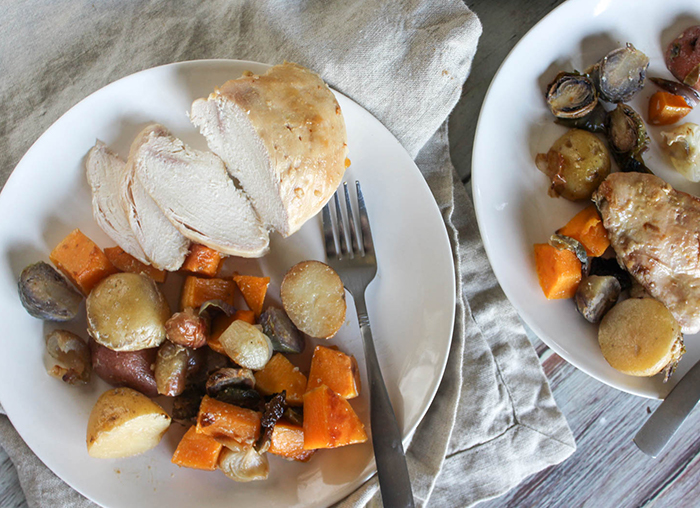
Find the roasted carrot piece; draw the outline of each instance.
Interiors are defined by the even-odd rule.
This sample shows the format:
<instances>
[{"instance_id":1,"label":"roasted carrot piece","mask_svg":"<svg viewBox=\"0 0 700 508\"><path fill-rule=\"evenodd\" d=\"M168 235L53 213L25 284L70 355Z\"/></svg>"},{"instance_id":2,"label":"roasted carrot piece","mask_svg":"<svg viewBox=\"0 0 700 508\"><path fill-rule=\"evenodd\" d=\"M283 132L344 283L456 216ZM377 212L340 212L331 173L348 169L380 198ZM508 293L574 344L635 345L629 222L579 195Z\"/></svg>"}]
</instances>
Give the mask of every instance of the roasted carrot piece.
<instances>
[{"instance_id":1,"label":"roasted carrot piece","mask_svg":"<svg viewBox=\"0 0 700 508\"><path fill-rule=\"evenodd\" d=\"M224 314L215 317L211 325L211 330L209 335L207 338L207 345L216 352L221 354L226 355L225 351L219 340L220 337L232 322L236 320L235 315L231 316L227 316Z\"/></svg>"},{"instance_id":2,"label":"roasted carrot piece","mask_svg":"<svg viewBox=\"0 0 700 508\"><path fill-rule=\"evenodd\" d=\"M179 271L201 276L214 277L217 275L222 259L221 254L217 251L201 244L193 244L190 249L189 253Z\"/></svg>"},{"instance_id":3,"label":"roasted carrot piece","mask_svg":"<svg viewBox=\"0 0 700 508\"><path fill-rule=\"evenodd\" d=\"M347 400L340 397L332 390L324 385L322 385L304 395L304 418L303 422L304 440L303 448L307 450L325 448L332 448L365 442L367 437L364 426Z\"/></svg>"},{"instance_id":4,"label":"roasted carrot piece","mask_svg":"<svg viewBox=\"0 0 700 508\"><path fill-rule=\"evenodd\" d=\"M228 439L247 446L254 444L259 437L261 429L261 416L258 412L222 402L205 395L201 403L197 419L196 432L210 436L225 445Z\"/></svg>"},{"instance_id":5,"label":"roasted carrot piece","mask_svg":"<svg viewBox=\"0 0 700 508\"><path fill-rule=\"evenodd\" d=\"M262 370L255 372L256 384L256 388L264 395L271 395L286 390L286 399L288 404L299 406L303 404L303 397L307 384L307 377L296 367L281 353L276 353L265 366Z\"/></svg>"},{"instance_id":6,"label":"roasted carrot piece","mask_svg":"<svg viewBox=\"0 0 700 508\"><path fill-rule=\"evenodd\" d=\"M256 325L256 318L255 313L251 310L237 310L233 316L234 320L242 320L252 325Z\"/></svg>"},{"instance_id":7,"label":"roasted carrot piece","mask_svg":"<svg viewBox=\"0 0 700 508\"><path fill-rule=\"evenodd\" d=\"M555 299L570 298L574 296L582 277L581 270L581 263L573 252L565 249L559 250L547 244L534 244L537 275L541 287L547 299Z\"/></svg>"},{"instance_id":8,"label":"roasted carrot piece","mask_svg":"<svg viewBox=\"0 0 700 508\"><path fill-rule=\"evenodd\" d=\"M180 305L182 311L187 307L198 308L206 301L214 299L220 299L232 305L234 294L234 282L226 279L214 278L209 279L192 276L187 276L184 283L182 291Z\"/></svg>"},{"instance_id":9,"label":"roasted carrot piece","mask_svg":"<svg viewBox=\"0 0 700 508\"><path fill-rule=\"evenodd\" d=\"M304 436L303 427L283 421L279 421L275 426L272 434L270 446L268 451L273 454L292 460L303 462L307 462L315 452L314 450L304 450Z\"/></svg>"},{"instance_id":10,"label":"roasted carrot piece","mask_svg":"<svg viewBox=\"0 0 700 508\"><path fill-rule=\"evenodd\" d=\"M361 388L358 364L355 358L340 351L319 345L315 348L311 364L306 391L310 391L321 385L327 386L343 398L350 399L358 396Z\"/></svg>"},{"instance_id":11,"label":"roasted carrot piece","mask_svg":"<svg viewBox=\"0 0 700 508\"><path fill-rule=\"evenodd\" d=\"M119 270L123 272L135 273L147 275L157 282L162 283L166 280L167 272L143 263L126 252L120 246L110 247L104 249L104 253L112 264Z\"/></svg>"},{"instance_id":12,"label":"roasted carrot piece","mask_svg":"<svg viewBox=\"0 0 700 508\"><path fill-rule=\"evenodd\" d=\"M240 290L250 310L254 312L256 317L260 316L262 309L264 300L270 280L270 277L260 277L245 275L241 275L235 274L233 278Z\"/></svg>"},{"instance_id":13,"label":"roasted carrot piece","mask_svg":"<svg viewBox=\"0 0 700 508\"><path fill-rule=\"evenodd\" d=\"M595 205L591 204L577 214L563 227L558 230L558 233L578 240L584 247L588 255L594 257L600 256L606 251L610 244L607 233L603 225L602 219Z\"/></svg>"},{"instance_id":14,"label":"roasted carrot piece","mask_svg":"<svg viewBox=\"0 0 700 508\"><path fill-rule=\"evenodd\" d=\"M79 230L75 229L70 233L54 248L49 257L51 261L83 294L88 295L94 286L106 277L118 271L99 247Z\"/></svg>"},{"instance_id":15,"label":"roasted carrot piece","mask_svg":"<svg viewBox=\"0 0 700 508\"><path fill-rule=\"evenodd\" d=\"M196 432L196 426L191 426L184 435L178 445L174 453L171 461L178 466L206 470L215 470L217 465L219 455L223 445L208 435Z\"/></svg>"},{"instance_id":16,"label":"roasted carrot piece","mask_svg":"<svg viewBox=\"0 0 700 508\"><path fill-rule=\"evenodd\" d=\"M663 91L658 91L650 97L648 113L649 123L653 125L669 125L677 122L687 115L692 109L687 103L683 97Z\"/></svg>"}]
</instances>

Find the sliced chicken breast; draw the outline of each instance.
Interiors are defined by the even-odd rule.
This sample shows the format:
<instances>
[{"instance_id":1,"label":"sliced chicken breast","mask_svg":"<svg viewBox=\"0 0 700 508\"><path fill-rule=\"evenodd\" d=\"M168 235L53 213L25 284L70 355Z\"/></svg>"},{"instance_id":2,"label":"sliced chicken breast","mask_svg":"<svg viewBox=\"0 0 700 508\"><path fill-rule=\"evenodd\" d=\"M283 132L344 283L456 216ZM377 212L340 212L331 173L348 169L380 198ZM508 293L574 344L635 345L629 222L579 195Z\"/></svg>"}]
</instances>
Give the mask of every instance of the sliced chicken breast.
<instances>
[{"instance_id":1,"label":"sliced chicken breast","mask_svg":"<svg viewBox=\"0 0 700 508\"><path fill-rule=\"evenodd\" d=\"M92 190L92 205L94 218L103 231L125 251L143 263L149 262L135 235L130 226L126 211L121 195L120 189L126 173L126 163L107 148L101 141L97 141L95 145L88 153L86 159L86 171L87 179Z\"/></svg>"},{"instance_id":2,"label":"sliced chicken breast","mask_svg":"<svg viewBox=\"0 0 700 508\"><path fill-rule=\"evenodd\" d=\"M121 191L126 208L127 216L131 228L151 264L157 268L170 271L175 271L181 267L188 253L190 242L166 217L163 212L147 192L139 180L135 177L134 158L140 147L152 137L169 135L168 131L162 125L154 124L148 126L139 133L132 144L127 164L125 177L121 186Z\"/></svg>"},{"instance_id":3,"label":"sliced chicken breast","mask_svg":"<svg viewBox=\"0 0 700 508\"><path fill-rule=\"evenodd\" d=\"M192 149L171 135L150 135L147 140L138 147L130 158L133 164L136 177L167 218L182 234L193 242L200 243L225 254L247 257L259 257L267 253L269 242L268 234L243 192L236 188L220 158L213 154Z\"/></svg>"},{"instance_id":4,"label":"sliced chicken breast","mask_svg":"<svg viewBox=\"0 0 700 508\"><path fill-rule=\"evenodd\" d=\"M593 196L603 219L603 223L619 261L649 294L664 304L678 321L684 333L697 333L700 329L700 199L674 189L668 184L654 175L637 173L612 173L599 187Z\"/></svg>"},{"instance_id":5,"label":"sliced chicken breast","mask_svg":"<svg viewBox=\"0 0 700 508\"><path fill-rule=\"evenodd\" d=\"M346 129L340 107L332 92L317 74L297 64L285 63L273 67L264 75L248 75L229 81L205 99L199 99L193 103L190 118L207 140L210 149L222 159L233 177L239 180L242 187L251 199L256 211L263 221L286 237L298 230L304 222L318 213L336 190L344 174L347 149Z\"/></svg>"}]
</instances>

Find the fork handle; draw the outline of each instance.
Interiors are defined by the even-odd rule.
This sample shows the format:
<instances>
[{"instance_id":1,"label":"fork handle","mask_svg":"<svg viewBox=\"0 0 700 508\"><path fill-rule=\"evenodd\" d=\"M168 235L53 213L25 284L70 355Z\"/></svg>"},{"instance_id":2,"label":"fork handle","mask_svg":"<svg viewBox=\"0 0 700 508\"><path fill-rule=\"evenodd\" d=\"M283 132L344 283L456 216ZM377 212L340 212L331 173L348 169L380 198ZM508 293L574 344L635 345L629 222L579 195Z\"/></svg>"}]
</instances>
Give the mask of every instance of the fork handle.
<instances>
[{"instance_id":1,"label":"fork handle","mask_svg":"<svg viewBox=\"0 0 700 508\"><path fill-rule=\"evenodd\" d=\"M367 370L370 387L370 414L373 445L381 493L384 506L390 508L414 508L414 503L409 475L403 447L401 434L381 372L374 345L363 292L354 298L363 342Z\"/></svg>"}]
</instances>

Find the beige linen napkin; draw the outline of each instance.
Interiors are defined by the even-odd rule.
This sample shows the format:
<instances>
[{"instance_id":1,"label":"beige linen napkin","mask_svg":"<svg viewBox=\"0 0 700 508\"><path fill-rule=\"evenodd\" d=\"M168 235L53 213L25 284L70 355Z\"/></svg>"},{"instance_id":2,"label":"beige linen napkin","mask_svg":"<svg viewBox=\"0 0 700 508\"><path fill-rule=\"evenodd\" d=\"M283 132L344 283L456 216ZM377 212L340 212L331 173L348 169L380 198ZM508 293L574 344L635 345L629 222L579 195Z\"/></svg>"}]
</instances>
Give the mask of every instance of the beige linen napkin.
<instances>
[{"instance_id":1,"label":"beige linen napkin","mask_svg":"<svg viewBox=\"0 0 700 508\"><path fill-rule=\"evenodd\" d=\"M125 75L164 63L205 58L230 58L254 60L274 64L290 59L316 70L330 85L360 103L386 125L415 159L440 206L453 248L458 290L455 328L446 373L432 406L415 434L407 453L417 505L465 506L502 494L529 475L568 457L576 449L571 432L556 406L536 356L513 309L500 290L484 252L471 203L452 166L449 155L446 118L458 100L476 49L481 27L475 15L458 0L365 0L353 2L308 1L146 0L90 2L86 0L61 1L11 0L5 2L0 43L0 97L5 108L0 120L0 173L3 183L32 142L62 114L84 96ZM56 477L28 449L5 416L0 416L0 444L14 461L29 506L84 507L95 506ZM375 477L339 505L345 507L379 502Z\"/></svg>"}]
</instances>

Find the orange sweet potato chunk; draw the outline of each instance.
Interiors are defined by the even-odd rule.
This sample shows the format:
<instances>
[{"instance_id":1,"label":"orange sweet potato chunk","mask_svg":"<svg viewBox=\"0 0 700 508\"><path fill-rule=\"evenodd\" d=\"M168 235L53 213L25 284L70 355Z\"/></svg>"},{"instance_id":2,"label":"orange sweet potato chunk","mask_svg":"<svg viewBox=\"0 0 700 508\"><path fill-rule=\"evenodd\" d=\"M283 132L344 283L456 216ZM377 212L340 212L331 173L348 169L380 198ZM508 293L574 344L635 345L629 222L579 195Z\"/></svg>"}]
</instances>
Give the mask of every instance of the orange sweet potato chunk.
<instances>
[{"instance_id":1,"label":"orange sweet potato chunk","mask_svg":"<svg viewBox=\"0 0 700 508\"><path fill-rule=\"evenodd\" d=\"M303 462L307 462L315 452L314 450L304 450L304 434L303 427L283 421L279 421L275 426L272 434L269 452L287 459Z\"/></svg>"},{"instance_id":2,"label":"orange sweet potato chunk","mask_svg":"<svg viewBox=\"0 0 700 508\"><path fill-rule=\"evenodd\" d=\"M221 354L226 355L225 351L219 340L220 337L232 322L236 320L235 315L231 316L226 316L224 313L215 317L211 325L211 330L209 335L207 338L207 345L216 352Z\"/></svg>"},{"instance_id":3,"label":"orange sweet potato chunk","mask_svg":"<svg viewBox=\"0 0 700 508\"><path fill-rule=\"evenodd\" d=\"M205 395L201 403L197 419L196 431L211 437L224 444L229 439L246 446L254 444L260 436L261 426L261 413L222 402Z\"/></svg>"},{"instance_id":4,"label":"orange sweet potato chunk","mask_svg":"<svg viewBox=\"0 0 700 508\"><path fill-rule=\"evenodd\" d=\"M311 364L306 391L312 390L321 385L327 386L343 398L350 399L358 396L361 388L358 364L355 358L340 351L319 345L315 348Z\"/></svg>"},{"instance_id":5,"label":"orange sweet potato chunk","mask_svg":"<svg viewBox=\"0 0 700 508\"><path fill-rule=\"evenodd\" d=\"M119 270L123 272L142 274L149 276L155 281L161 283L165 282L167 272L143 263L125 251L120 246L110 247L104 249L104 253L112 264Z\"/></svg>"},{"instance_id":6,"label":"orange sweet potato chunk","mask_svg":"<svg viewBox=\"0 0 700 508\"><path fill-rule=\"evenodd\" d=\"M256 388L264 395L271 395L286 390L286 400L289 405L296 406L301 406L303 403L303 397L307 384L307 377L296 367L281 353L276 353L265 366L262 370L255 372L256 384Z\"/></svg>"},{"instance_id":7,"label":"orange sweet potato chunk","mask_svg":"<svg viewBox=\"0 0 700 508\"><path fill-rule=\"evenodd\" d=\"M118 271L99 247L79 230L75 229L60 242L50 254L50 260L84 295L88 295L94 286L106 277Z\"/></svg>"},{"instance_id":8,"label":"orange sweet potato chunk","mask_svg":"<svg viewBox=\"0 0 700 508\"><path fill-rule=\"evenodd\" d=\"M172 463L182 467L205 470L215 470L217 465L219 455L223 446L211 437L201 433L196 433L196 426L191 426L182 438L175 451L172 458Z\"/></svg>"},{"instance_id":9,"label":"orange sweet potato chunk","mask_svg":"<svg viewBox=\"0 0 700 508\"><path fill-rule=\"evenodd\" d=\"M547 299L566 299L574 296L582 277L581 268L581 263L573 252L565 249L559 250L547 244L536 244L534 248L537 273L540 285Z\"/></svg>"},{"instance_id":10,"label":"orange sweet potato chunk","mask_svg":"<svg viewBox=\"0 0 700 508\"><path fill-rule=\"evenodd\" d=\"M198 308L206 301L214 299L219 299L233 305L234 291L235 286L232 280L216 278L207 279L194 276L187 276L184 283L181 295L180 307L183 311L186 307Z\"/></svg>"},{"instance_id":11,"label":"orange sweet potato chunk","mask_svg":"<svg viewBox=\"0 0 700 508\"><path fill-rule=\"evenodd\" d=\"M269 277L260 277L245 275L241 275L235 274L233 278L240 290L250 310L254 312L256 317L260 316L270 279Z\"/></svg>"},{"instance_id":12,"label":"orange sweet potato chunk","mask_svg":"<svg viewBox=\"0 0 700 508\"><path fill-rule=\"evenodd\" d=\"M180 271L196 275L208 277L216 277L222 260L221 254L217 251L201 244L193 244L183 264L180 269Z\"/></svg>"},{"instance_id":13,"label":"orange sweet potato chunk","mask_svg":"<svg viewBox=\"0 0 700 508\"><path fill-rule=\"evenodd\" d=\"M579 241L584 247L588 255L594 257L599 257L606 251L610 244L607 233L603 225L602 219L595 205L591 204L573 217L567 224L558 231L559 234L571 237Z\"/></svg>"},{"instance_id":14,"label":"orange sweet potato chunk","mask_svg":"<svg viewBox=\"0 0 700 508\"><path fill-rule=\"evenodd\" d=\"M322 385L304 394L304 416L303 425L305 450L328 448L334 448L364 442L368 439L363 425L348 401L340 397L332 390L324 385Z\"/></svg>"},{"instance_id":15,"label":"orange sweet potato chunk","mask_svg":"<svg viewBox=\"0 0 700 508\"><path fill-rule=\"evenodd\" d=\"M256 318L255 313L251 310L237 310L232 318L235 320L242 320L252 325L256 325Z\"/></svg>"}]
</instances>

